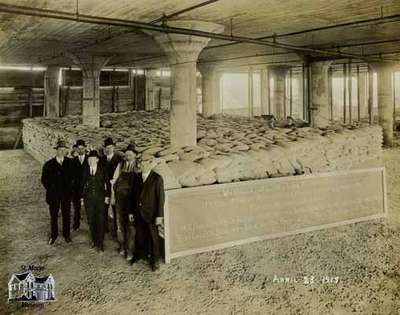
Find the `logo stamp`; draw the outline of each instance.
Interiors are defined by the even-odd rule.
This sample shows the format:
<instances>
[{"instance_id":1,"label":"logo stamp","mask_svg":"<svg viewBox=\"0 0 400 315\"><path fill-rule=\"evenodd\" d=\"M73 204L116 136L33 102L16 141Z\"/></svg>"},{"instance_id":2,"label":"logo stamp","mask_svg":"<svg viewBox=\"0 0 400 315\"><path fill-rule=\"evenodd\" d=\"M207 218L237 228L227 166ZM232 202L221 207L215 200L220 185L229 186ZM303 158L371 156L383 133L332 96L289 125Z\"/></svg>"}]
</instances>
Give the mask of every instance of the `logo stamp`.
<instances>
[{"instance_id":1,"label":"logo stamp","mask_svg":"<svg viewBox=\"0 0 400 315\"><path fill-rule=\"evenodd\" d=\"M17 273L13 273L8 283L8 287L9 295L8 301L11 302L39 303L40 304L45 303L52 302L56 300L55 293L55 282L53 276L50 274L46 276L42 277L38 277L31 271L30 270Z\"/></svg>"}]
</instances>

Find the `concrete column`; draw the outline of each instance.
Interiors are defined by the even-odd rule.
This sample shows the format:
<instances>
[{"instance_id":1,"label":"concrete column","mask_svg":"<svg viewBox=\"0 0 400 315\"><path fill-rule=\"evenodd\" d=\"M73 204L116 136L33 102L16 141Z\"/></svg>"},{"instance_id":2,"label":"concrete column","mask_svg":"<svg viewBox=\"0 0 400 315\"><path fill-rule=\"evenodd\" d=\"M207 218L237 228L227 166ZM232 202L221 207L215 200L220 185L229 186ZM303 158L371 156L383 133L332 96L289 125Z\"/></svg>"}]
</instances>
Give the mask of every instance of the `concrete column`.
<instances>
[{"instance_id":1,"label":"concrete column","mask_svg":"<svg viewBox=\"0 0 400 315\"><path fill-rule=\"evenodd\" d=\"M370 65L376 71L377 75L377 81L378 113L379 123L383 129L383 139L384 145L388 146L392 146L393 142L393 112L394 108L393 99L393 68L390 64L380 63L374 63Z\"/></svg>"},{"instance_id":2,"label":"concrete column","mask_svg":"<svg viewBox=\"0 0 400 315\"><path fill-rule=\"evenodd\" d=\"M361 118L369 117L368 116L368 73L366 72L361 72L360 70L359 79L359 86L360 100L360 104Z\"/></svg>"},{"instance_id":3,"label":"concrete column","mask_svg":"<svg viewBox=\"0 0 400 315\"><path fill-rule=\"evenodd\" d=\"M269 85L268 74L268 70L266 69L261 69L260 87L261 89L261 101L260 99L261 105L261 115L265 115L268 114L269 91Z\"/></svg>"},{"instance_id":4,"label":"concrete column","mask_svg":"<svg viewBox=\"0 0 400 315\"><path fill-rule=\"evenodd\" d=\"M83 53L78 55L73 55L72 58L76 64L81 67L83 79L83 93L82 116L82 124L93 127L100 127L100 75L101 69L105 66L109 59L109 57L95 56Z\"/></svg>"},{"instance_id":5,"label":"concrete column","mask_svg":"<svg viewBox=\"0 0 400 315\"><path fill-rule=\"evenodd\" d=\"M51 65L47 67L45 74L44 91L45 100L44 98L45 106L45 113L46 117L59 117L60 113L59 84L59 77L60 67Z\"/></svg>"},{"instance_id":6,"label":"concrete column","mask_svg":"<svg viewBox=\"0 0 400 315\"><path fill-rule=\"evenodd\" d=\"M155 108L155 88L154 83L155 71L153 70L146 70L145 75L145 87L146 93L145 97L146 97L145 103L145 107L146 111L154 110Z\"/></svg>"},{"instance_id":7,"label":"concrete column","mask_svg":"<svg viewBox=\"0 0 400 315\"><path fill-rule=\"evenodd\" d=\"M324 61L322 62L315 62L311 63L311 86L312 100L311 111L312 115L311 119L311 123L313 127L324 127L328 125L330 120L329 95L329 75L328 71L332 61Z\"/></svg>"},{"instance_id":8,"label":"concrete column","mask_svg":"<svg viewBox=\"0 0 400 315\"><path fill-rule=\"evenodd\" d=\"M154 33L148 32L164 51L166 54L170 64L171 74L171 98L170 121L170 134L171 146L176 147L180 147L196 145L197 137L197 119L196 115L197 109L196 80L196 65L198 57L202 49L206 46L210 39L206 38L189 35L158 33ZM180 21L167 21L168 26L199 30L211 32L223 32L223 26L214 23L199 21L182 20Z\"/></svg>"},{"instance_id":9,"label":"concrete column","mask_svg":"<svg viewBox=\"0 0 400 315\"><path fill-rule=\"evenodd\" d=\"M268 68L270 75L273 79L273 85L272 98L271 100L273 112L277 119L281 119L285 118L284 115L285 98L286 88L286 79L285 81L287 71L291 67L285 66L273 66Z\"/></svg>"},{"instance_id":10,"label":"concrete column","mask_svg":"<svg viewBox=\"0 0 400 315\"><path fill-rule=\"evenodd\" d=\"M133 110L135 110L135 105L136 107L135 100L135 74L133 73L133 69L130 68L129 71L129 75L128 79L129 83L129 92L131 99L131 107L129 107Z\"/></svg>"},{"instance_id":11,"label":"concrete column","mask_svg":"<svg viewBox=\"0 0 400 315\"><path fill-rule=\"evenodd\" d=\"M249 117L253 117L254 115L254 92L253 73L254 75L253 68L251 67L249 67L248 72L248 115Z\"/></svg>"},{"instance_id":12,"label":"concrete column","mask_svg":"<svg viewBox=\"0 0 400 315\"><path fill-rule=\"evenodd\" d=\"M215 66L211 65L204 64L198 66L200 72L202 76L202 114L207 117L217 113L221 113L221 106L219 98L221 73L217 72Z\"/></svg>"}]
</instances>

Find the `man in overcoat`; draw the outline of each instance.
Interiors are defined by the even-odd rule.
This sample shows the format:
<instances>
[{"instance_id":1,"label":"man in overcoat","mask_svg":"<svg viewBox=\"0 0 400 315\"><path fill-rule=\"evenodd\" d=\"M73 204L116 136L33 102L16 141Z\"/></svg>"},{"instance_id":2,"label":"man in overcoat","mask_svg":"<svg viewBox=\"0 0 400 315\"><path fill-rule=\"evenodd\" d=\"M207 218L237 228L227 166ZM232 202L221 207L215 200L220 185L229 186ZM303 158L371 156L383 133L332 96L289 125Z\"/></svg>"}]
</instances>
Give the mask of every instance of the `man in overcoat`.
<instances>
[{"instance_id":1,"label":"man in overcoat","mask_svg":"<svg viewBox=\"0 0 400 315\"><path fill-rule=\"evenodd\" d=\"M66 157L67 147L65 141L58 141L56 148L56 156L45 163L42 170L41 181L46 191L46 202L48 203L49 207L51 226L51 235L48 244L53 245L58 236L58 214L61 208L62 218L62 222L63 228L62 233L64 238L67 243L71 243L70 232L70 223L71 201L73 185L73 164L72 159Z\"/></svg>"},{"instance_id":2,"label":"man in overcoat","mask_svg":"<svg viewBox=\"0 0 400 315\"><path fill-rule=\"evenodd\" d=\"M145 161L141 160L138 160L139 174L140 182L133 187L135 201L134 202L135 207L137 207L137 211L134 212L136 216L137 224L140 225L140 221L144 223L144 240L146 251L149 257L150 266L153 271L155 271L159 268L160 248L160 239L158 233L159 226L163 225L164 205L165 199L163 178L152 169L160 162L156 159L153 158Z\"/></svg>"},{"instance_id":3,"label":"man in overcoat","mask_svg":"<svg viewBox=\"0 0 400 315\"><path fill-rule=\"evenodd\" d=\"M73 160L74 162L74 188L73 192L72 201L74 209L73 224L73 229L78 230L80 226L81 212L81 205L80 198L81 200L80 189L81 185L80 181L82 176L83 169L87 166L87 162L86 145L84 140L81 139L77 140L75 145L77 153Z\"/></svg>"},{"instance_id":4,"label":"man in overcoat","mask_svg":"<svg viewBox=\"0 0 400 315\"><path fill-rule=\"evenodd\" d=\"M90 243L92 248L95 247L99 251L104 251L103 242L104 244L105 214L105 209L104 211L105 204L109 204L111 184L106 170L99 162L99 156L96 150L91 150L88 156L88 164L84 169L82 174L80 196L81 194L81 203L84 204L87 216L90 231L91 241Z\"/></svg>"}]
</instances>

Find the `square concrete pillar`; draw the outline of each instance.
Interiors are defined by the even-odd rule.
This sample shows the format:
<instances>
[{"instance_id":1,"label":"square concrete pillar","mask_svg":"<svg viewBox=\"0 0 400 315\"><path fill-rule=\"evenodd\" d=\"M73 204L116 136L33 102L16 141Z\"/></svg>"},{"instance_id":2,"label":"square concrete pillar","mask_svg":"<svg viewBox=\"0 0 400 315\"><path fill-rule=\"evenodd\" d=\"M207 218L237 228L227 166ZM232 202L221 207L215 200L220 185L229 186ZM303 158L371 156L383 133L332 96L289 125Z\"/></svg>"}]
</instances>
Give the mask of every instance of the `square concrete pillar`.
<instances>
[{"instance_id":1,"label":"square concrete pillar","mask_svg":"<svg viewBox=\"0 0 400 315\"><path fill-rule=\"evenodd\" d=\"M268 68L270 75L273 79L273 89L271 102L273 113L277 119L281 119L285 118L284 115L285 111L286 89L286 74L290 67L286 65L280 66L272 66Z\"/></svg>"},{"instance_id":2,"label":"square concrete pillar","mask_svg":"<svg viewBox=\"0 0 400 315\"><path fill-rule=\"evenodd\" d=\"M82 122L85 125L96 127L100 126L100 71L94 71L88 76L83 75L83 85Z\"/></svg>"},{"instance_id":3,"label":"square concrete pillar","mask_svg":"<svg viewBox=\"0 0 400 315\"><path fill-rule=\"evenodd\" d=\"M383 129L383 140L385 146L393 146L393 123L394 119L393 114L394 109L393 88L393 67L391 64L383 63L372 63L371 66L376 71L377 75L377 81L378 113L379 123Z\"/></svg>"},{"instance_id":4,"label":"square concrete pillar","mask_svg":"<svg viewBox=\"0 0 400 315\"><path fill-rule=\"evenodd\" d=\"M312 102L311 111L311 125L314 127L324 127L328 125L330 121L330 105L329 78L329 69L332 61L324 61L322 62L315 62L311 63L311 98Z\"/></svg>"},{"instance_id":5,"label":"square concrete pillar","mask_svg":"<svg viewBox=\"0 0 400 315\"><path fill-rule=\"evenodd\" d=\"M145 108L147 111L154 110L155 108L155 86L154 81L155 75L156 75L154 70L146 70L145 73L145 87L146 91L145 98Z\"/></svg>"},{"instance_id":6,"label":"square concrete pillar","mask_svg":"<svg viewBox=\"0 0 400 315\"><path fill-rule=\"evenodd\" d=\"M51 65L47 67L45 74L44 81L44 99L45 113L46 117L60 117L60 100L59 79L60 67Z\"/></svg>"},{"instance_id":7,"label":"square concrete pillar","mask_svg":"<svg viewBox=\"0 0 400 315\"><path fill-rule=\"evenodd\" d=\"M261 89L261 101L260 99L261 105L261 115L264 115L269 114L269 107L268 109L269 104L269 100L270 94L269 96L270 89L269 84L269 79L268 70L266 69L261 69L261 77L260 81Z\"/></svg>"},{"instance_id":8,"label":"square concrete pillar","mask_svg":"<svg viewBox=\"0 0 400 315\"><path fill-rule=\"evenodd\" d=\"M197 136L197 102L196 79L196 63L192 63L175 65L171 65L171 102L170 117L171 123L170 127L171 145L174 147L188 146L196 144Z\"/></svg>"},{"instance_id":9,"label":"square concrete pillar","mask_svg":"<svg viewBox=\"0 0 400 315\"><path fill-rule=\"evenodd\" d=\"M217 72L216 67L212 65L202 64L198 66L202 76L202 114L207 117L217 113L221 113L220 94L220 83L221 73Z\"/></svg>"},{"instance_id":10,"label":"square concrete pillar","mask_svg":"<svg viewBox=\"0 0 400 315\"><path fill-rule=\"evenodd\" d=\"M360 113L361 119L367 117L368 117L368 76L367 72L359 72L358 79L359 79L358 86L360 106Z\"/></svg>"},{"instance_id":11,"label":"square concrete pillar","mask_svg":"<svg viewBox=\"0 0 400 315\"><path fill-rule=\"evenodd\" d=\"M98 56L94 56L87 53L70 55L74 62L81 67L83 79L83 92L82 115L82 124L93 127L100 127L100 77L101 69L105 66L109 59L109 57Z\"/></svg>"},{"instance_id":12,"label":"square concrete pillar","mask_svg":"<svg viewBox=\"0 0 400 315\"><path fill-rule=\"evenodd\" d=\"M196 75L197 70L196 65L198 57L202 49L206 46L210 39L196 36L179 34L146 32L149 33L165 52L169 61L171 70L171 99L170 122L170 136L171 146L176 147L183 147L196 145L197 133L197 119L196 115L197 109L196 85L197 80ZM176 20L167 22L168 26L212 32L222 32L224 28L221 25L209 22L188 20Z\"/></svg>"}]
</instances>

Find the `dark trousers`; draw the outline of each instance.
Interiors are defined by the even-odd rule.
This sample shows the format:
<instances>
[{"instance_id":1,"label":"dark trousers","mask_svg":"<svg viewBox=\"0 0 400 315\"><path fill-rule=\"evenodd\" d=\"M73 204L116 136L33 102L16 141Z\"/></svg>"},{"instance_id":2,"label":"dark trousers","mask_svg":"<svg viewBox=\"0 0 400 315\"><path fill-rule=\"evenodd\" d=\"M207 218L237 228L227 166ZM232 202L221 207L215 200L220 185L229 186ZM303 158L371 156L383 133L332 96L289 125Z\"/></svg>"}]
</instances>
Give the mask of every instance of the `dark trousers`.
<instances>
[{"instance_id":1,"label":"dark trousers","mask_svg":"<svg viewBox=\"0 0 400 315\"><path fill-rule=\"evenodd\" d=\"M160 241L158 233L158 229L156 225L152 224L146 223L145 230L145 249L147 253L150 257L150 263L154 263L158 261L160 257Z\"/></svg>"},{"instance_id":2,"label":"dark trousers","mask_svg":"<svg viewBox=\"0 0 400 315\"><path fill-rule=\"evenodd\" d=\"M61 207L62 219L62 223L63 229L62 233L64 238L70 238L70 222L71 202L71 198L67 197L57 199L53 200L49 203L49 208L51 224L51 238L56 239L58 236L58 214Z\"/></svg>"},{"instance_id":3,"label":"dark trousers","mask_svg":"<svg viewBox=\"0 0 400 315\"><path fill-rule=\"evenodd\" d=\"M116 208L113 204L111 207L113 215L113 218L110 218L108 214L108 210L110 205L106 204L104 205L105 211L105 233L110 233L111 237L115 239L117 238L117 223L116 212Z\"/></svg>"},{"instance_id":4,"label":"dark trousers","mask_svg":"<svg viewBox=\"0 0 400 315\"><path fill-rule=\"evenodd\" d=\"M72 201L74 210L73 223L73 227L74 229L78 229L80 226L81 209L81 205L80 196L77 192L74 192L72 197Z\"/></svg>"},{"instance_id":5,"label":"dark trousers","mask_svg":"<svg viewBox=\"0 0 400 315\"><path fill-rule=\"evenodd\" d=\"M131 201L132 197L131 195L131 191L127 189L116 189L116 206L117 228L117 236L120 249L125 251L128 256L132 256L135 251L135 241L136 231L135 227L133 223L129 222L129 212L131 205Z\"/></svg>"},{"instance_id":6,"label":"dark trousers","mask_svg":"<svg viewBox=\"0 0 400 315\"><path fill-rule=\"evenodd\" d=\"M100 200L89 200L85 199L85 206L87 217L91 238L95 246L99 248L103 248L105 221L104 217L105 213L104 208L104 204L103 200L99 201Z\"/></svg>"}]
</instances>

